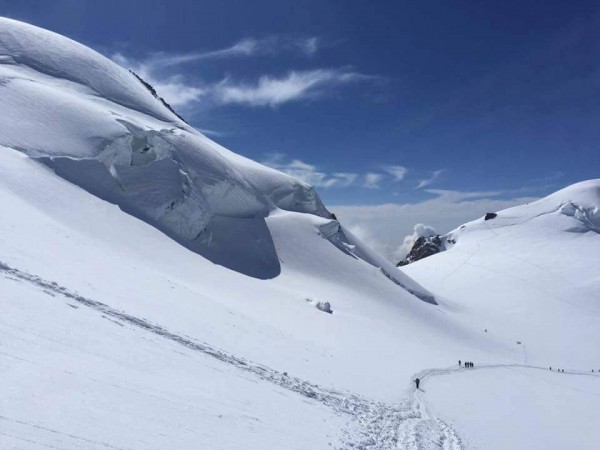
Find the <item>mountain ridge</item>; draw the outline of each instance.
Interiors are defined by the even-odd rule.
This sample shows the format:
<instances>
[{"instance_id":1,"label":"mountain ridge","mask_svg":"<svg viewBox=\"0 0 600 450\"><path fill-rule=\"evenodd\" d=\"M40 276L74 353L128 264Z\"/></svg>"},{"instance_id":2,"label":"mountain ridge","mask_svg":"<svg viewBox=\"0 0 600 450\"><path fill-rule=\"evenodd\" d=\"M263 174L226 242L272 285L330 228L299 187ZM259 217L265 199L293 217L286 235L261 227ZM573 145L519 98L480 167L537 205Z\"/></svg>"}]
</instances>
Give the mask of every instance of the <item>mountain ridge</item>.
<instances>
[{"instance_id":1,"label":"mountain ridge","mask_svg":"<svg viewBox=\"0 0 600 450\"><path fill-rule=\"evenodd\" d=\"M520 205L497 212L487 213L480 218L462 225L444 235L422 236L417 239L407 256L396 265L400 267L419 261L450 249L464 233L481 226L488 222L489 227L494 228L494 224L499 222L505 224L508 220L510 224L502 226L513 226L519 224L510 222L511 214L524 216L524 220L530 220L537 215L558 213L575 218L582 224L584 230L594 231L600 233L600 179L591 179L579 182L561 189L547 196L529 204ZM536 212L526 212L527 208ZM498 219L498 222L490 222Z\"/></svg>"},{"instance_id":2,"label":"mountain ridge","mask_svg":"<svg viewBox=\"0 0 600 450\"><path fill-rule=\"evenodd\" d=\"M48 166L60 176L102 199L117 205L124 211L154 226L184 247L218 264L252 277L267 279L280 275L281 265L265 219L278 210L311 214L335 221L313 187L288 175L229 151L186 124L153 88L136 75L89 48L58 34L10 19L0 18L0 104L6 116L0 121L0 145L18 150ZM434 298L402 273L391 273L392 277L399 286L412 286L410 290L428 299Z\"/></svg>"}]
</instances>

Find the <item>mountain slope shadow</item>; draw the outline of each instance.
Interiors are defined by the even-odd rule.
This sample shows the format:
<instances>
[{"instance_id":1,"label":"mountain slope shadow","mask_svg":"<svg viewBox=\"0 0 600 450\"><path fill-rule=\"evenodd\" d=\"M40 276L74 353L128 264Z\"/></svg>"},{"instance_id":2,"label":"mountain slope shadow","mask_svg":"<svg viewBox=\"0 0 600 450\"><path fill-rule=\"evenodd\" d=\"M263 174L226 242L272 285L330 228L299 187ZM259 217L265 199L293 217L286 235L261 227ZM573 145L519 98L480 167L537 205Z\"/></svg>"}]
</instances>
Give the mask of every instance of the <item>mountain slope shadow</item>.
<instances>
[{"instance_id":1,"label":"mountain slope shadow","mask_svg":"<svg viewBox=\"0 0 600 450\"><path fill-rule=\"evenodd\" d=\"M57 175L96 196L117 206L123 211L151 225L184 247L214 263L251 277L261 279L269 279L278 276L281 271L279 259L269 230L264 217L240 217L212 216L192 239L185 237L186 230L181 232L160 217L153 216L139 206L139 198L128 196L103 162L93 159L49 158L41 157L39 161L53 170ZM165 164L164 160L156 164ZM199 223L206 218L199 218Z\"/></svg>"}]
</instances>

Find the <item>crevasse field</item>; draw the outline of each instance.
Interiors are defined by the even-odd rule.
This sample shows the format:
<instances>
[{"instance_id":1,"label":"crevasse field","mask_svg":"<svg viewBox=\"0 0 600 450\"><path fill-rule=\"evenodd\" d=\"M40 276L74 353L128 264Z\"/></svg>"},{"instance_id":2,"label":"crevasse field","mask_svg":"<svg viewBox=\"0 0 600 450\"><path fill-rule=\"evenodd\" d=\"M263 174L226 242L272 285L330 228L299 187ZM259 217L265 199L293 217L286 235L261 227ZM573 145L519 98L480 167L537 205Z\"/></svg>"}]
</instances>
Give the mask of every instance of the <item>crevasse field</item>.
<instances>
[{"instance_id":1,"label":"crevasse field","mask_svg":"<svg viewBox=\"0 0 600 450\"><path fill-rule=\"evenodd\" d=\"M449 233L455 243L447 251L399 269L369 249L332 216L311 186L228 151L186 124L130 72L88 48L57 34L9 19L0 19L0 377L0 449L121 449L347 449L533 449L598 449L600 414L600 179L579 183L533 203L502 211L492 221L477 219ZM458 359L476 362L473 369L458 368ZM329 301L332 315L315 306ZM421 390L414 390L413 377L421 377Z\"/></svg>"}]
</instances>

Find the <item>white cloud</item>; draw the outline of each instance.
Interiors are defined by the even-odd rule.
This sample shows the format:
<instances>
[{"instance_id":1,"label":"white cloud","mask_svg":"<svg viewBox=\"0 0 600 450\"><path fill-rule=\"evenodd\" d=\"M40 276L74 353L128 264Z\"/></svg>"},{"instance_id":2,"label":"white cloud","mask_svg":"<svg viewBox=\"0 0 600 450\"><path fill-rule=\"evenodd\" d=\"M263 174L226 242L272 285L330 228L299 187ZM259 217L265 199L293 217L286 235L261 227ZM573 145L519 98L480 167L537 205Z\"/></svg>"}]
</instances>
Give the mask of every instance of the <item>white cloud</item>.
<instances>
[{"instance_id":1,"label":"white cloud","mask_svg":"<svg viewBox=\"0 0 600 450\"><path fill-rule=\"evenodd\" d=\"M228 134L226 131L214 130L212 129L195 127L196 130L207 136L211 137L222 137L227 135Z\"/></svg>"},{"instance_id":2,"label":"white cloud","mask_svg":"<svg viewBox=\"0 0 600 450\"><path fill-rule=\"evenodd\" d=\"M152 65L147 62L141 62L127 57L120 53L117 53L112 56L112 60L118 64L133 71L152 86L156 90L157 94L165 99L165 101L175 108L183 108L188 105L197 102L208 94L207 89L186 83L183 77L179 75L161 76L156 76L152 69Z\"/></svg>"},{"instance_id":3,"label":"white cloud","mask_svg":"<svg viewBox=\"0 0 600 450\"><path fill-rule=\"evenodd\" d=\"M372 77L343 69L316 69L305 71L292 71L283 77L277 78L267 75L261 76L256 83L245 84L231 82L228 78L216 85L213 90L213 95L218 102L224 104L241 104L255 107L260 106L276 107L288 102L310 99L321 97L336 87L346 84L368 80Z\"/></svg>"},{"instance_id":4,"label":"white cloud","mask_svg":"<svg viewBox=\"0 0 600 450\"><path fill-rule=\"evenodd\" d=\"M346 68L339 68L290 71L284 76L263 75L253 82L235 82L228 76L218 82L191 81L180 73L178 66L199 61L238 57L274 55L287 51L310 56L316 53L321 45L317 37L294 38L277 36L260 39L246 38L229 47L211 51L180 54L157 53L141 60L128 57L119 52L112 56L113 61L135 72L154 87L159 95L174 107L185 107L202 100L204 105L213 106L235 104L256 107L276 107L288 102L314 99L322 97L341 86L360 82L377 81L379 77L358 73Z\"/></svg>"},{"instance_id":5,"label":"white cloud","mask_svg":"<svg viewBox=\"0 0 600 450\"><path fill-rule=\"evenodd\" d=\"M155 68L171 66L191 63L204 60L215 59L221 59L237 57L263 56L274 55L285 52L298 52L307 56L312 56L318 51L320 42L317 37L305 37L272 36L261 39L251 38L245 38L228 47L210 51L201 51L178 54L158 53L153 55L147 59L147 64Z\"/></svg>"},{"instance_id":6,"label":"white cloud","mask_svg":"<svg viewBox=\"0 0 600 450\"><path fill-rule=\"evenodd\" d=\"M359 225L349 225L345 224L347 227L361 242L368 243L376 242L377 241L371 233L367 227Z\"/></svg>"},{"instance_id":7,"label":"white cloud","mask_svg":"<svg viewBox=\"0 0 600 450\"><path fill-rule=\"evenodd\" d=\"M394 181L402 181L405 177L409 170L405 167L400 165L384 165L386 166L382 166L382 169L391 175L394 179Z\"/></svg>"},{"instance_id":8,"label":"white cloud","mask_svg":"<svg viewBox=\"0 0 600 450\"><path fill-rule=\"evenodd\" d=\"M343 224L353 230L360 229L371 238L366 242L383 255L396 262L394 254L404 242L404 237L414 232L414 225L420 223L426 224L443 234L448 232L466 222L482 216L487 212L497 211L538 199L524 196L507 199L496 198L504 192L465 192L442 190L428 190L434 197L419 203L389 204L370 206L342 206L328 205L328 209L336 214Z\"/></svg>"},{"instance_id":9,"label":"white cloud","mask_svg":"<svg viewBox=\"0 0 600 450\"><path fill-rule=\"evenodd\" d=\"M353 185L357 185L361 177L358 173L346 172L339 172L327 173L318 169L315 165L310 164L298 159L294 159L288 160L284 154L280 153L274 153L268 156L269 157L260 163L276 169L318 188L345 187Z\"/></svg>"},{"instance_id":10,"label":"white cloud","mask_svg":"<svg viewBox=\"0 0 600 450\"><path fill-rule=\"evenodd\" d=\"M382 181L383 181L384 177L382 174L371 172L369 172L364 175L363 182L363 186L366 188L371 189L375 189L379 188Z\"/></svg>"},{"instance_id":11,"label":"white cloud","mask_svg":"<svg viewBox=\"0 0 600 450\"><path fill-rule=\"evenodd\" d=\"M430 185L438 179L440 175L445 171L443 170L434 170L428 178L420 180L418 184L415 189L420 189L422 188Z\"/></svg>"},{"instance_id":12,"label":"white cloud","mask_svg":"<svg viewBox=\"0 0 600 450\"><path fill-rule=\"evenodd\" d=\"M311 56L316 53L319 47L319 43L320 43L319 39L315 37L311 37L304 40L303 44L300 46L302 47L306 55Z\"/></svg>"},{"instance_id":13,"label":"white cloud","mask_svg":"<svg viewBox=\"0 0 600 450\"><path fill-rule=\"evenodd\" d=\"M339 172L335 172L331 175L336 179L339 180L338 185L342 187L347 186L354 184L357 180L359 176L357 173Z\"/></svg>"},{"instance_id":14,"label":"white cloud","mask_svg":"<svg viewBox=\"0 0 600 450\"><path fill-rule=\"evenodd\" d=\"M162 81L152 80L151 83L159 95L165 99L172 107L183 107L186 105L197 101L207 94L206 90L202 88L191 86L177 80L177 78L171 78Z\"/></svg>"}]
</instances>

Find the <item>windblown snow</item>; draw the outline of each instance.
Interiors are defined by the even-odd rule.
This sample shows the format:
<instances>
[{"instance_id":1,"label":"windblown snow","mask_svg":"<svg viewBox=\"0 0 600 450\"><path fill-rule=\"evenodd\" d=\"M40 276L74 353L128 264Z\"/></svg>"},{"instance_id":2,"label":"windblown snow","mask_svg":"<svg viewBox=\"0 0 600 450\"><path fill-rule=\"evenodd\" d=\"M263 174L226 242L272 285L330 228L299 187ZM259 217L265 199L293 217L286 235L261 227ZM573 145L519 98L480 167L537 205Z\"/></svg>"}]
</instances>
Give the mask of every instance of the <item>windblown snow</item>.
<instances>
[{"instance_id":1,"label":"windblown snow","mask_svg":"<svg viewBox=\"0 0 600 450\"><path fill-rule=\"evenodd\" d=\"M0 19L0 377L0 448L60 448L162 449L166 448L257 449L271 448L458 449L482 445L504 449L497 432L471 428L464 414L455 417L438 379L449 385L453 395L469 395L463 379L482 386L494 383L493 370L501 371L502 390L512 382L510 367L521 365L514 381L541 383L540 392L576 403L581 420L600 420L599 402L562 394L578 388L581 373L586 372L585 391L597 396L600 379L588 371L600 365L598 352L599 180L586 182L532 204L499 213L495 221L475 221L452 233L457 243L449 250L400 270L367 247L333 218L310 185L233 153L191 128L133 74L92 50L57 34L9 19ZM544 391L552 380L536 366L564 366L561 382ZM455 363L466 358L488 367L470 378ZM596 430L577 426L588 435L577 441L579 448L594 448L600 437ZM546 435L568 438L571 430L553 427ZM411 381L415 373L423 378L422 391L415 392ZM523 410L536 409L533 397L524 397ZM548 448L534 443L529 438L521 448ZM473 414L491 406L472 403ZM510 448L518 448L519 436L513 436Z\"/></svg>"}]
</instances>

